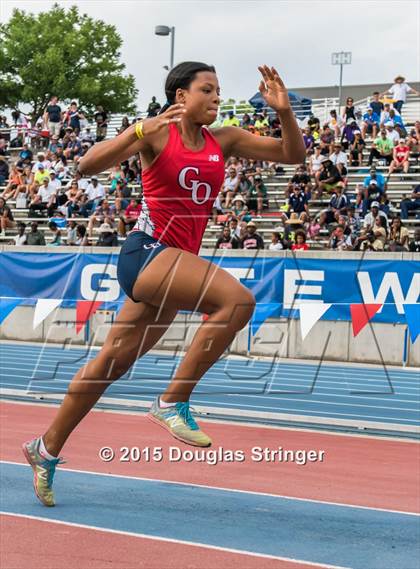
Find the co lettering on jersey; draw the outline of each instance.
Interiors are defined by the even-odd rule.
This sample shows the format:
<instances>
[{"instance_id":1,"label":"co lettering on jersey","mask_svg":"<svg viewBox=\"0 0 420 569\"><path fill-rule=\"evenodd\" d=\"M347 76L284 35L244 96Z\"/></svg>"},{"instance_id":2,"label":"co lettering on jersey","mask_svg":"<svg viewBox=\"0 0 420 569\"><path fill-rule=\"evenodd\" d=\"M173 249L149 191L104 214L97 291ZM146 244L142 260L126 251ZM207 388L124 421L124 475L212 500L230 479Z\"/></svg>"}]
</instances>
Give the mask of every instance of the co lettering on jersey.
<instances>
[{"instance_id":1,"label":"co lettering on jersey","mask_svg":"<svg viewBox=\"0 0 420 569\"><path fill-rule=\"evenodd\" d=\"M211 186L209 183L201 181L198 179L190 179L189 182L190 185L187 184L187 175L189 171L193 172L194 174L199 175L199 168L191 166L187 166L180 171L178 179L179 184L183 189L191 191L192 195L192 199L196 204L201 205L205 203L210 198L211 192ZM202 193L204 190L204 196L199 199L199 192Z\"/></svg>"}]
</instances>

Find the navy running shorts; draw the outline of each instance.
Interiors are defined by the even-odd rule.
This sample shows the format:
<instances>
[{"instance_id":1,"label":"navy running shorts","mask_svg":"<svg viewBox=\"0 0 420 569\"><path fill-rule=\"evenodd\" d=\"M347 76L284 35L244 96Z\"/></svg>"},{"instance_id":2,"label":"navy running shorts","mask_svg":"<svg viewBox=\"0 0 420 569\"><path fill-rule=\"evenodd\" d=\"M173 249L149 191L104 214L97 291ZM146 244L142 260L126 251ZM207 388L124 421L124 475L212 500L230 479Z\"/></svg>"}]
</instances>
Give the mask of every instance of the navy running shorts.
<instances>
[{"instance_id":1,"label":"navy running shorts","mask_svg":"<svg viewBox=\"0 0 420 569\"><path fill-rule=\"evenodd\" d=\"M142 231L134 231L129 234L123 244L119 255L117 267L117 278L120 285L128 297L135 302L139 302L132 297L132 293L133 287L137 278L140 273L150 262L156 256L168 246L158 241L158 239L154 238Z\"/></svg>"}]
</instances>

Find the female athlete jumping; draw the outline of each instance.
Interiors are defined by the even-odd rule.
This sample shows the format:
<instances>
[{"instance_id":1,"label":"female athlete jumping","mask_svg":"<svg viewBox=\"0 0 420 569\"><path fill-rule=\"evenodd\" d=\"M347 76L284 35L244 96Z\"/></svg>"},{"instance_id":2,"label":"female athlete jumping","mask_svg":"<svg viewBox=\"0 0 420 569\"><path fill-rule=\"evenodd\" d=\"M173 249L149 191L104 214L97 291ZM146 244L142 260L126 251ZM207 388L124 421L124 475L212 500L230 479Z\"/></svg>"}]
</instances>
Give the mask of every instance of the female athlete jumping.
<instances>
[{"instance_id":1,"label":"female athlete jumping","mask_svg":"<svg viewBox=\"0 0 420 569\"><path fill-rule=\"evenodd\" d=\"M95 404L110 384L127 372L134 362L153 347L169 327L179 309L207 313L208 319L202 323L165 392L153 403L149 417L185 443L203 447L211 445L211 440L198 426L189 410L189 399L197 382L216 361L250 319L255 306L254 295L226 271L212 263L197 256L205 228L224 178L224 161L231 156L291 164L302 163L305 158L305 149L301 133L291 109L287 91L276 70L265 65L258 68L263 76L259 88L268 106L277 112L281 120L283 138L257 137L240 128L228 127L212 130L204 127L213 123L217 115L220 91L215 68L199 62L184 62L170 71L165 84L168 107L158 116L129 127L116 138L94 145L79 164L81 174L94 175L140 152L143 174L143 199L141 216L123 244L118 261L118 281L128 296L98 355L77 372L51 425L43 436L23 444L23 450L34 471L34 485L37 496L47 506L54 505L52 485L56 465L62 460L57 457L69 435Z\"/></svg>"}]
</instances>

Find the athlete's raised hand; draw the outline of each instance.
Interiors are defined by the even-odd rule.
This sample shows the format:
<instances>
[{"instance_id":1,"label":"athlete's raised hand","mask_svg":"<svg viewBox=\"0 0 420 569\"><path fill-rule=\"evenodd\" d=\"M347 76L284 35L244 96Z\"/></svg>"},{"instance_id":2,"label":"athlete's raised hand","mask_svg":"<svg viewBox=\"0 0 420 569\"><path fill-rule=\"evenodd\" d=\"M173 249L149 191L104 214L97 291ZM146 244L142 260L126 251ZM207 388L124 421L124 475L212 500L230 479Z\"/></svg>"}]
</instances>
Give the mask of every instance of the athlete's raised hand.
<instances>
[{"instance_id":1,"label":"athlete's raised hand","mask_svg":"<svg viewBox=\"0 0 420 569\"><path fill-rule=\"evenodd\" d=\"M290 109L290 103L287 90L282 80L274 67L269 68L266 64L258 67L259 70L263 78L260 83L259 87L259 91L269 107L277 111L287 110Z\"/></svg>"},{"instance_id":2,"label":"athlete's raised hand","mask_svg":"<svg viewBox=\"0 0 420 569\"><path fill-rule=\"evenodd\" d=\"M184 104L178 103L180 104L171 105L166 111L159 115L155 117L143 120L143 134L148 135L156 133L164 127L171 123L176 123L181 121L183 115L186 111Z\"/></svg>"}]
</instances>

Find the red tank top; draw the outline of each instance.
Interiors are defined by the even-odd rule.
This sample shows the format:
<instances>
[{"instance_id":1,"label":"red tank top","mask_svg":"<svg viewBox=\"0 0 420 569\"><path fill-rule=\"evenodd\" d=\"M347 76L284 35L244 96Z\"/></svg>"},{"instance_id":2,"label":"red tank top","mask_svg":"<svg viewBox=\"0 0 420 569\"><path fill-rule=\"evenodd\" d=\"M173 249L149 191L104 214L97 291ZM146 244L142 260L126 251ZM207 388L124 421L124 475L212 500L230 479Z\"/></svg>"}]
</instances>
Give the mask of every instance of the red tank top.
<instances>
[{"instance_id":1,"label":"red tank top","mask_svg":"<svg viewBox=\"0 0 420 569\"><path fill-rule=\"evenodd\" d=\"M169 127L169 137L166 146L150 167L143 171L142 178L143 188L142 211L132 231L143 231L167 245L189 251L198 254L203 236L215 200L224 181L224 159L221 147L215 138L206 128L201 128L206 143L201 151L193 151L185 147L175 124L171 123Z\"/></svg>"}]
</instances>

